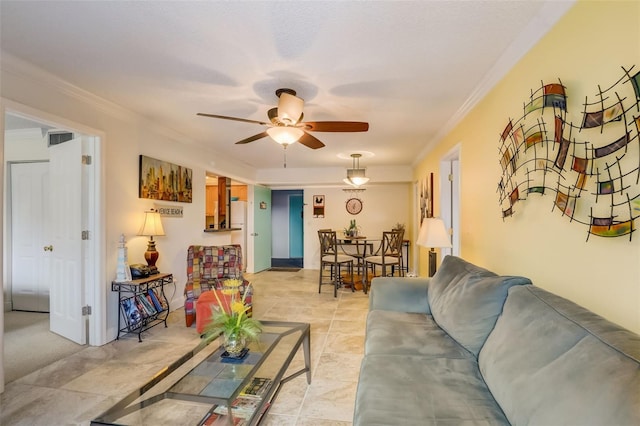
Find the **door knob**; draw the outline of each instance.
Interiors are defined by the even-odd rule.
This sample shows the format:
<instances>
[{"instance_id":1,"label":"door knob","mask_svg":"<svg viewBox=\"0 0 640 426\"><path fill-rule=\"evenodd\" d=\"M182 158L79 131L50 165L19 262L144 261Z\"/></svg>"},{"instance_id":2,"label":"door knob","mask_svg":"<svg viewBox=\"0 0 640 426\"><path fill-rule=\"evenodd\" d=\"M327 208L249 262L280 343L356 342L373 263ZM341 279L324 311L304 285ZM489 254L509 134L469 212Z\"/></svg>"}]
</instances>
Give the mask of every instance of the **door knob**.
<instances>
[{"instance_id":1,"label":"door knob","mask_svg":"<svg viewBox=\"0 0 640 426\"><path fill-rule=\"evenodd\" d=\"M53 246L51 245L47 245L49 246L44 246L44 251L53 251Z\"/></svg>"}]
</instances>

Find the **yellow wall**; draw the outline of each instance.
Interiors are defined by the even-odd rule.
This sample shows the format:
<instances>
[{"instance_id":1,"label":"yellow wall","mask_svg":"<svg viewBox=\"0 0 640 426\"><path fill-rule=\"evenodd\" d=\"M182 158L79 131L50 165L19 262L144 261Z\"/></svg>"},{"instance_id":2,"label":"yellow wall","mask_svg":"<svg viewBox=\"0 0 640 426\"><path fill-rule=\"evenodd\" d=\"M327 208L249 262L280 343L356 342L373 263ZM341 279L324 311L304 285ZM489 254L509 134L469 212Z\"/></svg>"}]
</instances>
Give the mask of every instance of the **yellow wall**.
<instances>
[{"instance_id":1,"label":"yellow wall","mask_svg":"<svg viewBox=\"0 0 640 426\"><path fill-rule=\"evenodd\" d=\"M537 45L521 59L506 76L428 156L416 169L415 180L431 171L437 179L439 160L455 145L460 143L461 229L461 257L499 273L528 276L538 286L570 299L623 326L640 334L640 233L635 231L631 243L627 237L607 238L592 236L586 242L587 226L571 222L556 210L551 212L555 193L551 192L543 197L532 197L515 205L516 215L503 222L496 189L501 175L498 154L499 136L510 118L519 118L532 90L538 89L542 83L557 83L560 78L567 90L569 111L574 122L580 117L585 98L594 99L600 84L604 90L622 77L621 67L640 69L640 1L611 2L579 1ZM427 255L423 248L420 257L421 271L426 271ZM438 201L434 210L439 213ZM640 226L637 219L634 227Z\"/></svg>"}]
</instances>

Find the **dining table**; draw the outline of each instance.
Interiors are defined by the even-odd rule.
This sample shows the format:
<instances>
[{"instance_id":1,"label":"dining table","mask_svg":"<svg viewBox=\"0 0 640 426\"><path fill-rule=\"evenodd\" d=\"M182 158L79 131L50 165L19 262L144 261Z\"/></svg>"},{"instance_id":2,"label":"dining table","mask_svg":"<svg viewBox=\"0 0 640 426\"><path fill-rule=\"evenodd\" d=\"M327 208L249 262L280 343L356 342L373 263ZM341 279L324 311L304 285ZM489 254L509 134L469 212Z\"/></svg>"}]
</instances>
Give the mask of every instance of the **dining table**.
<instances>
[{"instance_id":1,"label":"dining table","mask_svg":"<svg viewBox=\"0 0 640 426\"><path fill-rule=\"evenodd\" d=\"M377 254L380 249L381 237L375 237L371 238L364 236L339 236L337 239L337 244L342 252L343 253L355 257L357 260L357 271L354 276L355 285L357 286L358 281L362 281L365 257Z\"/></svg>"}]
</instances>

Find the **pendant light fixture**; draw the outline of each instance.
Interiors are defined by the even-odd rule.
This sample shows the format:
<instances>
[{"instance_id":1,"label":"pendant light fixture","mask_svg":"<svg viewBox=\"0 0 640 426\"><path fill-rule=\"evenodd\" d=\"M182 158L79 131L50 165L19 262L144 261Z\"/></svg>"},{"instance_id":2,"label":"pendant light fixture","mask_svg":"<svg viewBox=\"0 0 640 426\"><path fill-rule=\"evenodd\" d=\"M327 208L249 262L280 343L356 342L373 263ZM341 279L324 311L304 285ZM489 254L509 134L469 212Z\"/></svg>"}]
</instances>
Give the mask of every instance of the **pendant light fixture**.
<instances>
[{"instance_id":1,"label":"pendant light fixture","mask_svg":"<svg viewBox=\"0 0 640 426\"><path fill-rule=\"evenodd\" d=\"M370 180L366 177L365 168L360 168L359 164L359 160L362 155L363 154L355 153L351 155L353 162L353 168L347 170L347 177L343 181L346 183L355 187L358 187L365 184Z\"/></svg>"}]
</instances>

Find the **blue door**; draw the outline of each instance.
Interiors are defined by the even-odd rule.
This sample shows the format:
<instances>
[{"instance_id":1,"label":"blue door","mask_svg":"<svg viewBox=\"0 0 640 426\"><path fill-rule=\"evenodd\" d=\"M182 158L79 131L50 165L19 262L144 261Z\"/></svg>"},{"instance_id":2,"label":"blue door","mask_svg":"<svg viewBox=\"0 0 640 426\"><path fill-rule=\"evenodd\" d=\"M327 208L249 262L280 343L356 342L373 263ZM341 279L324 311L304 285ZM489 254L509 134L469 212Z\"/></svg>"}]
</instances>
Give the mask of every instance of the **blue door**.
<instances>
[{"instance_id":1,"label":"blue door","mask_svg":"<svg viewBox=\"0 0 640 426\"><path fill-rule=\"evenodd\" d=\"M303 258L304 256L303 211L303 195L290 195L289 200L289 258Z\"/></svg>"}]
</instances>

